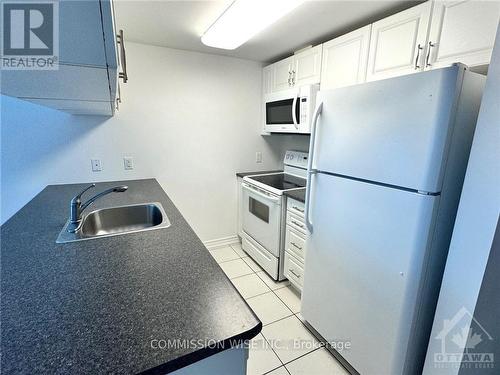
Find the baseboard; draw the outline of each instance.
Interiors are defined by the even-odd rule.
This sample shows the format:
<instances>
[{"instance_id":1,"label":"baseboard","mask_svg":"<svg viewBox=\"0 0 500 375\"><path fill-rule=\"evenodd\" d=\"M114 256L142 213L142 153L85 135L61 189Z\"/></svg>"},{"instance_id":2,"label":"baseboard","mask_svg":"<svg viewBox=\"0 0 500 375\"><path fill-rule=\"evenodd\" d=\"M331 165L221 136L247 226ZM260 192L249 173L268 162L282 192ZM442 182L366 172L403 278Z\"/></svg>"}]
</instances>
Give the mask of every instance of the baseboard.
<instances>
[{"instance_id":1,"label":"baseboard","mask_svg":"<svg viewBox=\"0 0 500 375\"><path fill-rule=\"evenodd\" d=\"M209 250L234 244L239 244L240 240L238 235L235 235L227 237L205 241L204 240L204 244Z\"/></svg>"}]
</instances>

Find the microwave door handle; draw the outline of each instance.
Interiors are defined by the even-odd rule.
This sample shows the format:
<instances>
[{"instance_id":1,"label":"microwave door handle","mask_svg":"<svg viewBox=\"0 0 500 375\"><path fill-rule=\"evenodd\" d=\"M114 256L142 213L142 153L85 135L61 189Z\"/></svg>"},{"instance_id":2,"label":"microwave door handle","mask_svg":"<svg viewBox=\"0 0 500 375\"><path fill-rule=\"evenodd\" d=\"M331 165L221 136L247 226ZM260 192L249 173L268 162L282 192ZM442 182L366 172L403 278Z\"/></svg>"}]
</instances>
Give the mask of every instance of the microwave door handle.
<instances>
[{"instance_id":1,"label":"microwave door handle","mask_svg":"<svg viewBox=\"0 0 500 375\"><path fill-rule=\"evenodd\" d=\"M317 171L313 169L313 161L315 148L315 144L317 128L317 122L320 115L322 111L323 104L321 101L316 108L313 117L311 133L310 144L310 149L308 162L307 179L306 187L305 208L305 222L308 229L311 234L313 231L313 225L310 219L310 201L312 186L311 187L313 175L317 173Z\"/></svg>"},{"instance_id":2,"label":"microwave door handle","mask_svg":"<svg viewBox=\"0 0 500 375\"><path fill-rule=\"evenodd\" d=\"M299 99L299 92L298 90L293 100L292 109L292 117L294 125L297 130L299 129L299 126L296 115L296 109L299 102L298 97Z\"/></svg>"}]
</instances>

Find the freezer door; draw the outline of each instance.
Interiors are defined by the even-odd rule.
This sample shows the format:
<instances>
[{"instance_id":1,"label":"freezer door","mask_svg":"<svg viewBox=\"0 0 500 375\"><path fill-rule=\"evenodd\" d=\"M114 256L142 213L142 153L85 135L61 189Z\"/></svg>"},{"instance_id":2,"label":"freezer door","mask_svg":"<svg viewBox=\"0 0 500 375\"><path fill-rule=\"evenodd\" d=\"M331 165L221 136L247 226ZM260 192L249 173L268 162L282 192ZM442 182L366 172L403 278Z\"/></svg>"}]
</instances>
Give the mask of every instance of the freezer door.
<instances>
[{"instance_id":1,"label":"freezer door","mask_svg":"<svg viewBox=\"0 0 500 375\"><path fill-rule=\"evenodd\" d=\"M313 168L337 174L428 192L437 192L441 191L443 168L447 147L451 133L449 124L453 123L454 104L458 93L457 82L462 75L458 66L451 67L378 81L337 89L319 92L318 102L323 101L323 109L317 124L317 133L314 154Z\"/></svg>"},{"instance_id":2,"label":"freezer door","mask_svg":"<svg viewBox=\"0 0 500 375\"><path fill-rule=\"evenodd\" d=\"M315 230L308 238L301 314L326 339L331 342L351 342L351 349L338 351L361 374L402 374L410 330L416 307L417 292L422 273L425 252L429 245L434 212L440 198L318 173L312 180L312 194L311 217Z\"/></svg>"}]
</instances>

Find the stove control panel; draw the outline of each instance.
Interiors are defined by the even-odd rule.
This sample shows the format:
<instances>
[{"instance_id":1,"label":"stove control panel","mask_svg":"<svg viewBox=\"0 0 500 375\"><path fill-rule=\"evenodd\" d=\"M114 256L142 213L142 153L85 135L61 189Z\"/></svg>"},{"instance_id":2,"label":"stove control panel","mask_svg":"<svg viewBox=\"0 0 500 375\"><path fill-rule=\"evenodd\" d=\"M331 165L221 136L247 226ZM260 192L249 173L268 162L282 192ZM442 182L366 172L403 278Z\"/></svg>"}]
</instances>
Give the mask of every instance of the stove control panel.
<instances>
[{"instance_id":1,"label":"stove control panel","mask_svg":"<svg viewBox=\"0 0 500 375\"><path fill-rule=\"evenodd\" d=\"M299 167L297 168L307 169L308 163L308 153L304 152L296 151L289 151L291 150L285 152L284 164L290 166Z\"/></svg>"}]
</instances>

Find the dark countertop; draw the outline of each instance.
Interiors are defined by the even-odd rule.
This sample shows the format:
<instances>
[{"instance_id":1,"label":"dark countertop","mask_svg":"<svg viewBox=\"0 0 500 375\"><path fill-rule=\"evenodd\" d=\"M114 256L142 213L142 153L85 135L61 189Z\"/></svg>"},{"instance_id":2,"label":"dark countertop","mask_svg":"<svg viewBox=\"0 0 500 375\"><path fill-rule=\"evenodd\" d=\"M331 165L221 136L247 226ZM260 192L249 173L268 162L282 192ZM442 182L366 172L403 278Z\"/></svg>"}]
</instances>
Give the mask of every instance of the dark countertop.
<instances>
[{"instance_id":1,"label":"dark countertop","mask_svg":"<svg viewBox=\"0 0 500 375\"><path fill-rule=\"evenodd\" d=\"M305 203L305 196L306 190L304 187L303 189L291 190L285 191L284 194L286 196L297 200L301 202Z\"/></svg>"},{"instance_id":2,"label":"dark countertop","mask_svg":"<svg viewBox=\"0 0 500 375\"><path fill-rule=\"evenodd\" d=\"M265 174L274 173L283 172L283 170L270 170L268 171L263 171L245 172L240 172L236 173L236 176L242 178L246 176L255 175Z\"/></svg>"},{"instance_id":3,"label":"dark countertop","mask_svg":"<svg viewBox=\"0 0 500 375\"><path fill-rule=\"evenodd\" d=\"M182 342L167 349L152 349L151 339L212 340L207 344L226 343L234 339L250 339L260 332L262 325L155 179L99 183L88 196L111 186L126 184L129 188L128 192L111 194L97 201L92 209L136 203L161 202L172 224L169 228L58 245L54 242L67 219L70 199L87 184L53 185L47 187L1 227L1 329L1 365L3 373L163 373L175 370L221 351L221 346L190 347Z\"/></svg>"}]
</instances>

